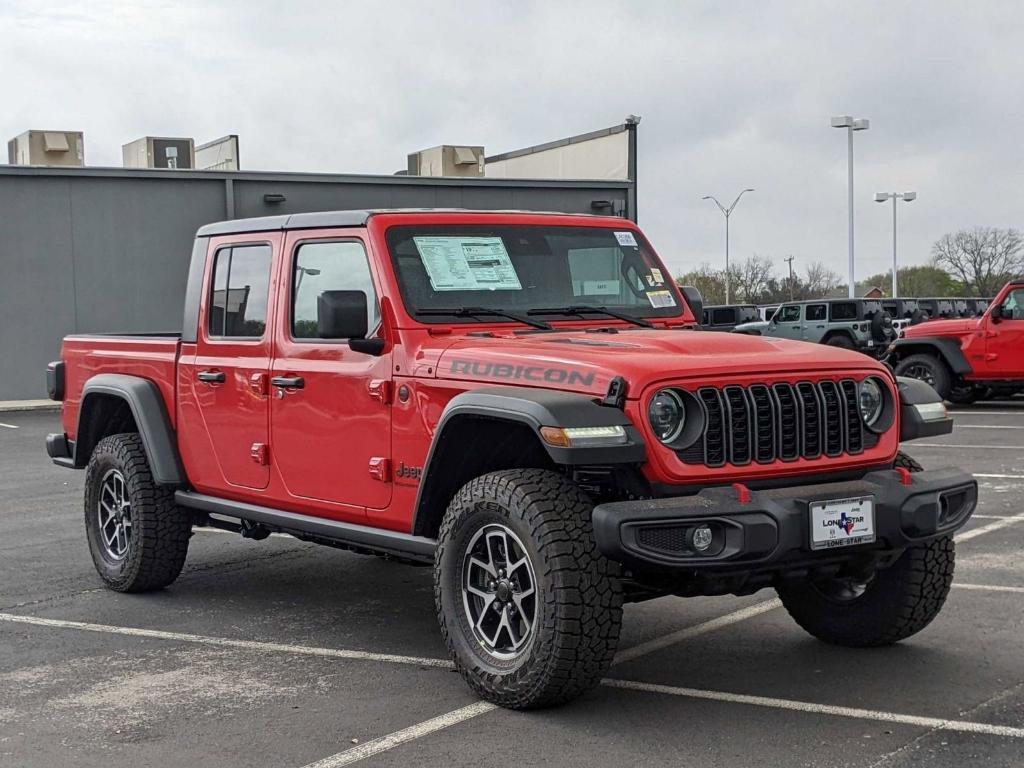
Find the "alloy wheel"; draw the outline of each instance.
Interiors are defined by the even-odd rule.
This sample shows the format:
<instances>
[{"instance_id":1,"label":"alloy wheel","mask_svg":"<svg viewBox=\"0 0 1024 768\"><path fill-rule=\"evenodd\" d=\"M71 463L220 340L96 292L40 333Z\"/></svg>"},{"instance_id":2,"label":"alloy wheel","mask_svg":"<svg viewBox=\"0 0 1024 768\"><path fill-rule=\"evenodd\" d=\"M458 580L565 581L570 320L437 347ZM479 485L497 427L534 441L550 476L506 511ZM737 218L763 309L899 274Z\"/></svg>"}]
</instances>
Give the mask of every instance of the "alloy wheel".
<instances>
[{"instance_id":1,"label":"alloy wheel","mask_svg":"<svg viewBox=\"0 0 1024 768\"><path fill-rule=\"evenodd\" d=\"M101 479L99 499L97 507L99 539L105 554L110 560L119 561L125 558L130 548L132 519L131 512L131 505L125 478L118 469L110 469Z\"/></svg>"}]
</instances>

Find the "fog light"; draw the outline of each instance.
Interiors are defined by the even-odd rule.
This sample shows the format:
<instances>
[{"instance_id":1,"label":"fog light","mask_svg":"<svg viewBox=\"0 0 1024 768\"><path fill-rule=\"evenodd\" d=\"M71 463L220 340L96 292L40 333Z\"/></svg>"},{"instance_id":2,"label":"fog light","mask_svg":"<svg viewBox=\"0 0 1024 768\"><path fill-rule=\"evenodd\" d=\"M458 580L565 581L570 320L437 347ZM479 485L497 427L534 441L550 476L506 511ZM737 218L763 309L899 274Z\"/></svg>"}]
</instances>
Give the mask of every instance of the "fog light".
<instances>
[{"instance_id":1,"label":"fog light","mask_svg":"<svg viewBox=\"0 0 1024 768\"><path fill-rule=\"evenodd\" d=\"M710 527L706 525L701 525L693 530L692 539L693 548L699 552L704 552L708 550L713 541L713 533Z\"/></svg>"}]
</instances>

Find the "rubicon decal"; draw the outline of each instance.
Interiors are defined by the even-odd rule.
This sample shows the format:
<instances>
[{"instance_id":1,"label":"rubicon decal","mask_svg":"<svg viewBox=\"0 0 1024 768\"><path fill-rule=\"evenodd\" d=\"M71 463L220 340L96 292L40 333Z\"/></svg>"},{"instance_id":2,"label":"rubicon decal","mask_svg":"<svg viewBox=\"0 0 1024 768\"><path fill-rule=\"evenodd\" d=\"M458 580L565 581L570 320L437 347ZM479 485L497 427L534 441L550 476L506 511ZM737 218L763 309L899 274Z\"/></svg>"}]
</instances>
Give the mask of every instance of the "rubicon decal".
<instances>
[{"instance_id":1,"label":"rubicon decal","mask_svg":"<svg viewBox=\"0 0 1024 768\"><path fill-rule=\"evenodd\" d=\"M484 378L542 382L550 384L559 384L592 386L595 379L595 372L583 372L564 368L471 361L465 360L453 360L449 370L450 374Z\"/></svg>"}]
</instances>

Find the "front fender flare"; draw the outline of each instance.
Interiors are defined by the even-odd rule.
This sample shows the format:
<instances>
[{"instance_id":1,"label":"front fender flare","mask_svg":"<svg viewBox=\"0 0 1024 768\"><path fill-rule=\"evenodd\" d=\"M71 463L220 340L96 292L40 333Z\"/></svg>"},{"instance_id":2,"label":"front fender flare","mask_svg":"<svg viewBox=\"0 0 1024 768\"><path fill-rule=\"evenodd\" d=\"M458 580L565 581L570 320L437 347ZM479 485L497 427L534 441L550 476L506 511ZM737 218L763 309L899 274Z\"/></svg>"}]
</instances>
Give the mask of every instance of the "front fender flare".
<instances>
[{"instance_id":1,"label":"front fender flare","mask_svg":"<svg viewBox=\"0 0 1024 768\"><path fill-rule=\"evenodd\" d=\"M956 339L941 337L911 337L898 339L891 344L892 350L901 356L905 354L915 354L914 348L923 348L933 352L945 362L953 373L961 376L970 374L972 370L971 365L967 360L959 343Z\"/></svg>"}]
</instances>

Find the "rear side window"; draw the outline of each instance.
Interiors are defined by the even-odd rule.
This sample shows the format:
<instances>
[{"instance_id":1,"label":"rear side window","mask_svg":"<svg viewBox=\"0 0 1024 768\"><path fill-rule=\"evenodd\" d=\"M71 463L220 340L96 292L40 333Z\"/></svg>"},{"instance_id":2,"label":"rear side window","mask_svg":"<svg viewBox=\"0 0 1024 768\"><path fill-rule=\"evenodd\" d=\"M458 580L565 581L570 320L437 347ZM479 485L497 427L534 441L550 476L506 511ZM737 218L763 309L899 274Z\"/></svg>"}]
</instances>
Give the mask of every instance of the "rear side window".
<instances>
[{"instance_id":1,"label":"rear side window","mask_svg":"<svg viewBox=\"0 0 1024 768\"><path fill-rule=\"evenodd\" d=\"M249 246L233 246L219 249L215 255L212 286L208 316L208 332L211 337L257 339L263 336L266 326L271 260L272 251L270 245L253 245Z\"/></svg>"},{"instance_id":2,"label":"rear side window","mask_svg":"<svg viewBox=\"0 0 1024 768\"><path fill-rule=\"evenodd\" d=\"M826 305L822 304L816 304L806 306L806 320L825 320L827 310Z\"/></svg>"},{"instance_id":3,"label":"rear side window","mask_svg":"<svg viewBox=\"0 0 1024 768\"><path fill-rule=\"evenodd\" d=\"M734 319L733 309L729 308L725 308L721 309L715 309L712 313L712 325L725 325L734 322L733 317Z\"/></svg>"},{"instance_id":4,"label":"rear side window","mask_svg":"<svg viewBox=\"0 0 1024 768\"><path fill-rule=\"evenodd\" d=\"M854 320L858 319L857 308L855 302L841 302L831 304L831 321L837 321Z\"/></svg>"},{"instance_id":5,"label":"rear side window","mask_svg":"<svg viewBox=\"0 0 1024 768\"><path fill-rule=\"evenodd\" d=\"M292 276L292 336L296 339L318 339L318 299L323 292L336 290L361 291L367 295L368 317L368 328L371 333L380 321L376 297L365 251L360 241L335 241L306 243L299 246L295 257Z\"/></svg>"}]
</instances>

